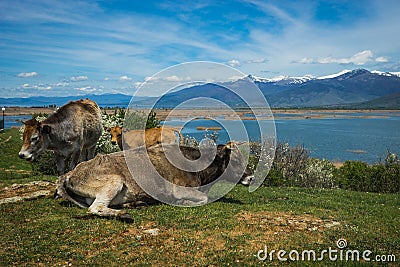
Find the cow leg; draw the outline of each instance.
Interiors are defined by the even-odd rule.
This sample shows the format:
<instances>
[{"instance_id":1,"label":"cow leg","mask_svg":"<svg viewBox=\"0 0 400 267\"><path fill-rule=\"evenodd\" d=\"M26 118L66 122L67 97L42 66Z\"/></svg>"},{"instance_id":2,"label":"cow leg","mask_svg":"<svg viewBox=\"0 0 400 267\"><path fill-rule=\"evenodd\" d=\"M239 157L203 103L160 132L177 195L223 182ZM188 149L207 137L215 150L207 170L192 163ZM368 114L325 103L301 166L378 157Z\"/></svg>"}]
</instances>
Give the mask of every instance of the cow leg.
<instances>
[{"instance_id":1,"label":"cow leg","mask_svg":"<svg viewBox=\"0 0 400 267\"><path fill-rule=\"evenodd\" d=\"M183 189L175 185L173 187L173 195L176 200L177 198L177 204L181 204L187 206L196 206L206 204L208 201L208 195L202 192L195 188L187 187Z\"/></svg>"},{"instance_id":2,"label":"cow leg","mask_svg":"<svg viewBox=\"0 0 400 267\"><path fill-rule=\"evenodd\" d=\"M66 161L65 157L61 156L63 155L57 155L56 153L55 157L56 155L56 159L57 171L59 176L64 174L65 172L66 167L66 163L65 163Z\"/></svg>"},{"instance_id":3,"label":"cow leg","mask_svg":"<svg viewBox=\"0 0 400 267\"><path fill-rule=\"evenodd\" d=\"M71 154L69 166L69 170L73 170L75 167L79 162L80 156L82 152L82 149L80 149L75 151Z\"/></svg>"},{"instance_id":4,"label":"cow leg","mask_svg":"<svg viewBox=\"0 0 400 267\"><path fill-rule=\"evenodd\" d=\"M95 144L94 146L87 149L85 155L86 153L86 160L90 160L90 159L94 158L96 146Z\"/></svg>"},{"instance_id":5,"label":"cow leg","mask_svg":"<svg viewBox=\"0 0 400 267\"><path fill-rule=\"evenodd\" d=\"M109 206L112 200L117 197L117 196L123 189L124 185L121 183L109 183L104 187L100 189L98 194L97 194L95 199L88 209L88 212L95 215L103 217L116 217L124 220L128 222L132 222L132 219L126 211L109 208ZM110 176L110 182L112 179Z\"/></svg>"}]
</instances>

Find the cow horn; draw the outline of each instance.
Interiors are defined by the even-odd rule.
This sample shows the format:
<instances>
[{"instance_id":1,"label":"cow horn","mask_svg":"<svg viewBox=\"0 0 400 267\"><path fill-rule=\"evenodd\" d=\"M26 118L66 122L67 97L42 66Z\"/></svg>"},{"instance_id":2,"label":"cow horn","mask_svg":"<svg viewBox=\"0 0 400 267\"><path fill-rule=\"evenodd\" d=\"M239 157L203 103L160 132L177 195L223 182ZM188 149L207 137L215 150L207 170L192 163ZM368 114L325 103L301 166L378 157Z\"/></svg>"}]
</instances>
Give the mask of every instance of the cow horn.
<instances>
[{"instance_id":1,"label":"cow horn","mask_svg":"<svg viewBox=\"0 0 400 267\"><path fill-rule=\"evenodd\" d=\"M249 142L243 141L239 141L241 142L236 142L234 143L238 146L243 145Z\"/></svg>"}]
</instances>

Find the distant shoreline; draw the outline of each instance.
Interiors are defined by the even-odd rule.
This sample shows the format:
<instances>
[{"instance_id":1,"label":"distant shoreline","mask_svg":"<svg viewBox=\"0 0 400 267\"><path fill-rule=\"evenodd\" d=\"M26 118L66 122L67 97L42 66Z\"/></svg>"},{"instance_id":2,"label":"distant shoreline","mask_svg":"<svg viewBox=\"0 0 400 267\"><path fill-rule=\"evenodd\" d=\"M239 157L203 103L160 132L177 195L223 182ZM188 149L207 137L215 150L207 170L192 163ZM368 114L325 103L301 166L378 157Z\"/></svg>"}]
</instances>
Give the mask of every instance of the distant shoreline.
<instances>
[{"instance_id":1,"label":"distant shoreline","mask_svg":"<svg viewBox=\"0 0 400 267\"><path fill-rule=\"evenodd\" d=\"M347 118L384 118L389 116L400 116L400 110L382 110L360 109L353 110L345 109L271 109L275 119L319 119L330 118L334 119ZM182 119L189 118L225 117L225 119L236 119L229 111L218 109L174 109L174 113L171 113L171 109L156 109L155 111L159 120L165 120L169 115L169 119ZM33 107L8 107L5 111L5 116L12 116L29 115L41 113L50 114L54 112L55 108ZM250 120L254 120L255 118L251 116L250 110L242 110L240 109L235 111L235 114L239 116L241 119ZM113 113L115 109L107 109L107 113ZM368 115L372 113L374 115Z\"/></svg>"}]
</instances>

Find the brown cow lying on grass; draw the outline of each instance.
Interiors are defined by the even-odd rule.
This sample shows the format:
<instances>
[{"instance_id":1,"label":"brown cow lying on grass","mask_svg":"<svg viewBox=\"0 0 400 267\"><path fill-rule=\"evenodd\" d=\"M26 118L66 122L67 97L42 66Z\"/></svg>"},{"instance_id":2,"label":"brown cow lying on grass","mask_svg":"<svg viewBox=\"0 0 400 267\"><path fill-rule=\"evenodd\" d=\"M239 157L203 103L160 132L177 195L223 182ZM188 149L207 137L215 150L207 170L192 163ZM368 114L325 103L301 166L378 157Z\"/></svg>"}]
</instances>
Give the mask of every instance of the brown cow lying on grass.
<instances>
[{"instance_id":1,"label":"brown cow lying on grass","mask_svg":"<svg viewBox=\"0 0 400 267\"><path fill-rule=\"evenodd\" d=\"M156 188L162 188L165 195L184 205L196 205L208 203L208 192L201 192L198 187L212 183L223 174L233 181L238 181L240 177L244 177L245 159L235 144L229 143L225 145L218 145L215 157L207 168L197 172L188 172L176 167L169 162L165 154L176 149L178 145L159 145L148 148L141 147L136 149L104 155L99 154L92 160L81 163L72 171L59 177L57 185L57 194L83 208L88 208L88 213L100 216L110 216L130 221L130 217L125 211L112 208L126 204L146 200L151 198L137 183L135 179L143 177ZM155 174L147 166L135 173L138 177L133 177L126 164L125 155L133 162L140 167L144 159L148 156L158 173L172 184L161 184L154 178ZM194 160L200 157L200 149L180 145L180 150L186 159ZM190 187L182 191L176 185ZM226 170L229 163L230 169Z\"/></svg>"},{"instance_id":2,"label":"brown cow lying on grass","mask_svg":"<svg viewBox=\"0 0 400 267\"><path fill-rule=\"evenodd\" d=\"M165 144L169 144L178 143L175 133L179 135L181 143L183 139L181 132L176 129L172 128L165 127L146 129L145 132L145 140L143 140L143 130L134 130L123 132L123 128L119 126L115 126L107 129L107 130L111 135L111 142L113 145L118 144L120 150L123 150L123 141L126 146L130 148L135 148L146 144L146 147L154 146L154 145L162 143Z\"/></svg>"}]
</instances>

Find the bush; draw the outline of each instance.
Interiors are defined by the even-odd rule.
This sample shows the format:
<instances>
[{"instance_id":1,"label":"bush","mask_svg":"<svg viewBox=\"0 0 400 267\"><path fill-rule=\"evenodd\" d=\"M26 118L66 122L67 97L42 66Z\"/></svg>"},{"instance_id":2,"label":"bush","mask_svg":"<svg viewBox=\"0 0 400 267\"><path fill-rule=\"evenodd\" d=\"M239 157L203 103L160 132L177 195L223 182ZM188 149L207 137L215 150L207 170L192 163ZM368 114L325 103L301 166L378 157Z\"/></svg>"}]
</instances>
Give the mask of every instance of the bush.
<instances>
[{"instance_id":1,"label":"bush","mask_svg":"<svg viewBox=\"0 0 400 267\"><path fill-rule=\"evenodd\" d=\"M97 143L96 148L96 154L99 153L107 154L119 151L119 149L118 145L113 145L111 142L111 137L109 132L105 130L104 130ZM124 120L125 115L125 111L121 109L120 110L116 111L115 109L114 114L107 114L105 110L102 114L102 120L103 128L106 129L113 127L118 125L122 127Z\"/></svg>"},{"instance_id":2,"label":"bush","mask_svg":"<svg viewBox=\"0 0 400 267\"><path fill-rule=\"evenodd\" d=\"M338 174L339 187L345 189L357 191L388 193L395 193L400 192L400 165L396 154L388 153L384 164L377 164L370 166L363 162L355 161L346 161L344 165L339 169Z\"/></svg>"},{"instance_id":3,"label":"bush","mask_svg":"<svg viewBox=\"0 0 400 267\"><path fill-rule=\"evenodd\" d=\"M309 159L309 151L302 146L298 145L299 146L290 147L288 143L278 143L275 153L275 157L273 161L271 169L265 181L266 185L285 186L301 186L301 177L305 170L307 166Z\"/></svg>"},{"instance_id":4,"label":"bush","mask_svg":"<svg viewBox=\"0 0 400 267\"><path fill-rule=\"evenodd\" d=\"M46 175L56 175L58 174L56 162L56 159L53 151L49 151L47 150L42 153L36 161L32 162L31 166L33 171L36 173L40 173Z\"/></svg>"},{"instance_id":5,"label":"bush","mask_svg":"<svg viewBox=\"0 0 400 267\"><path fill-rule=\"evenodd\" d=\"M136 110L128 110L128 111L125 115L125 120L123 124L123 127L130 130L141 129L145 129L156 128L160 127L160 121L157 119L155 111L151 111L147 117L147 115L144 111Z\"/></svg>"},{"instance_id":6,"label":"bush","mask_svg":"<svg viewBox=\"0 0 400 267\"><path fill-rule=\"evenodd\" d=\"M301 187L314 188L331 188L336 187L335 174L336 169L332 162L325 159L319 160L321 159L312 158L314 159L310 159L303 173L300 174L301 180Z\"/></svg>"}]
</instances>

